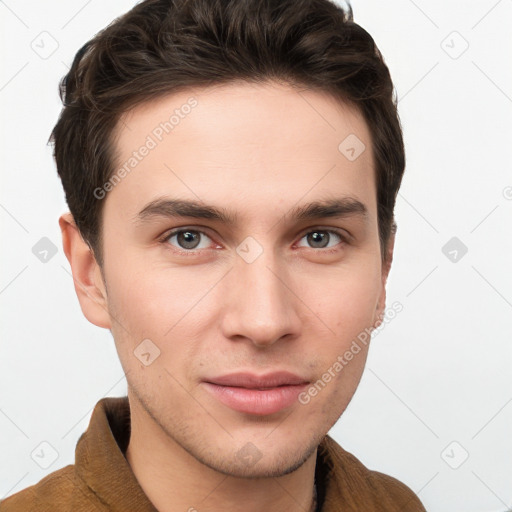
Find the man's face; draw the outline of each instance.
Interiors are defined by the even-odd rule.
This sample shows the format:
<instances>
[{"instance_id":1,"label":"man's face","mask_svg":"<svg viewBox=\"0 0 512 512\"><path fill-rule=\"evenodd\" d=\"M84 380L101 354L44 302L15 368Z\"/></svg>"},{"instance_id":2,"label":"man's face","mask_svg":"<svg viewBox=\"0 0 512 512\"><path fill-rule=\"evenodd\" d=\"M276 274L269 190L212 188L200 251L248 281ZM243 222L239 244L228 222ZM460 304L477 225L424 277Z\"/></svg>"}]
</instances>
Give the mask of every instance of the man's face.
<instances>
[{"instance_id":1,"label":"man's face","mask_svg":"<svg viewBox=\"0 0 512 512\"><path fill-rule=\"evenodd\" d=\"M385 293L378 234L376 192L369 130L359 113L318 92L299 92L282 85L231 84L226 86L183 92L140 106L128 113L118 125L118 169L138 152L137 165L106 195L102 219L106 301L111 329L127 380L133 419L215 470L238 476L276 476L295 469L308 458L350 402L359 382L367 355L366 345L338 372L332 369L362 331L374 324L384 306ZM230 220L200 216L170 216L173 209L153 203L173 200L190 201L222 211ZM312 203L338 200L353 206L339 216L299 217L296 210ZM352 133L367 147L357 158L340 143ZM257 381L277 372L290 372L297 380L283 379ZM167 133L159 123L167 122L175 109L179 111ZM320 379L316 394L307 392ZM229 381L233 373L247 374ZM321 377L331 369L331 379ZM144 144L151 149L139 151Z\"/></svg>"}]
</instances>

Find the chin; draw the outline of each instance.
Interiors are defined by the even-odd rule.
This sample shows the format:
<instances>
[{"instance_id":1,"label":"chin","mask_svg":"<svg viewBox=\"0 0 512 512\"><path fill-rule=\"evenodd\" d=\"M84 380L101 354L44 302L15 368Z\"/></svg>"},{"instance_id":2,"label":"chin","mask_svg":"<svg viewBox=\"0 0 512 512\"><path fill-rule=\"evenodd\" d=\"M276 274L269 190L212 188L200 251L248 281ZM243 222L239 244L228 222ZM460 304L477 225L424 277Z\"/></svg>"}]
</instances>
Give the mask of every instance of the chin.
<instances>
[{"instance_id":1,"label":"chin","mask_svg":"<svg viewBox=\"0 0 512 512\"><path fill-rule=\"evenodd\" d=\"M280 477L292 473L301 467L310 457L314 455L323 435L319 435L318 440L310 436L307 440L303 439L286 440L274 439L270 436L260 441L236 443L240 448L232 453L231 447L217 446L215 450L205 450L200 453L188 452L204 465L218 472L232 477L254 479Z\"/></svg>"}]
</instances>

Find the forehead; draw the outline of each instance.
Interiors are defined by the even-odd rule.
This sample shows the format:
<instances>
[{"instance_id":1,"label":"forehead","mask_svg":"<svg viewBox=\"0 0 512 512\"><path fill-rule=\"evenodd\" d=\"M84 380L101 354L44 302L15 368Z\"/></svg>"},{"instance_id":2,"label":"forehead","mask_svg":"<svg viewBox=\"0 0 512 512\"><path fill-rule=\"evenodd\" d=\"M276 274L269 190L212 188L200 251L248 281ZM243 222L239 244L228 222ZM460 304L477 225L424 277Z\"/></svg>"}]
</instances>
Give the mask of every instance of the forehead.
<instances>
[{"instance_id":1,"label":"forehead","mask_svg":"<svg viewBox=\"0 0 512 512\"><path fill-rule=\"evenodd\" d=\"M123 177L107 196L107 203L115 204L127 213L138 211L150 200L165 194L220 204L233 203L233 210L242 211L251 205L262 207L280 204L291 206L303 198L312 200L328 195L350 195L370 203L375 202L374 168L370 134L364 118L356 108L319 91L294 89L287 85L274 83L257 84L231 83L207 88L192 88L141 104L121 117L116 130L116 172L124 168ZM368 209L371 214L376 205L368 204Z\"/></svg>"}]
</instances>

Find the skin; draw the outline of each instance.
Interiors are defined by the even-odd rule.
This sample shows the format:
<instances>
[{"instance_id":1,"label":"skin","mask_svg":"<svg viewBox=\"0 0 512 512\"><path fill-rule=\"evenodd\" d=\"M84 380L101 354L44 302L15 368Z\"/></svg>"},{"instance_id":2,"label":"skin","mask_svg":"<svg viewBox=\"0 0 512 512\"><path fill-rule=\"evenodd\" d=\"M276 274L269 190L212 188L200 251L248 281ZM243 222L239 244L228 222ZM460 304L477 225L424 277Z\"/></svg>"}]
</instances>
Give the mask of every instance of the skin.
<instances>
[{"instance_id":1,"label":"skin","mask_svg":"<svg viewBox=\"0 0 512 512\"><path fill-rule=\"evenodd\" d=\"M318 444L347 407L359 383L367 356L366 346L306 405L297 402L280 412L264 416L240 413L219 402L204 388L203 379L239 371L263 374L273 370L288 370L316 383L365 328L376 327L385 307L385 285L392 259L394 239L390 241L383 265L378 236L375 174L369 129L358 111L318 91L296 91L284 84L270 82L262 84L231 83L227 85L190 90L143 104L125 114L117 129L118 166L127 160L158 124L193 96L199 104L105 197L102 218L104 264L102 270L67 212L60 219L64 250L71 266L76 290L83 313L91 323L111 330L127 380L133 430L126 457L143 490L160 512L238 510L242 502L245 512L310 510ZM137 214L151 201L162 196L201 201L227 210L237 217L233 226L211 219L152 217L137 223ZM287 216L293 207L335 197L350 197L365 204L367 219L359 215L301 221ZM355 161L349 161L337 147L352 132L367 146ZM150 339L161 352L147 367L133 353L143 339ZM235 250L248 236L254 238L264 252L249 264ZM195 229L195 250L175 236L162 241L162 237L176 227ZM253 465L236 453L250 442L261 458ZM320 241L307 236L316 230L324 234ZM338 230L349 238L347 243L329 230Z\"/></svg>"}]
</instances>

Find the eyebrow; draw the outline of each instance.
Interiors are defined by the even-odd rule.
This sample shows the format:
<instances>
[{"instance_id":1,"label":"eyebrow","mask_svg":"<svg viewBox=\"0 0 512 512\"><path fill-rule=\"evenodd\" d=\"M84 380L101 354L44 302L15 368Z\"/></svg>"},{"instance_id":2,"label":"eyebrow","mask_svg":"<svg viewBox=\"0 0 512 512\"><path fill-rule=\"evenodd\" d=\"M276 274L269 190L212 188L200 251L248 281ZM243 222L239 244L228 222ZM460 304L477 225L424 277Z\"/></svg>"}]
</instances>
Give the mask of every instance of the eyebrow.
<instances>
[{"instance_id":1,"label":"eyebrow","mask_svg":"<svg viewBox=\"0 0 512 512\"><path fill-rule=\"evenodd\" d=\"M147 204L136 216L136 222L143 223L152 219L161 217L166 218L186 217L211 220L230 225L236 224L237 214L228 210L193 200L173 199L165 197L156 199ZM368 208L360 201L351 197L342 197L316 201L307 204L294 207L285 215L285 219L296 219L297 221L314 220L325 218L343 218L356 216L368 221Z\"/></svg>"}]
</instances>

